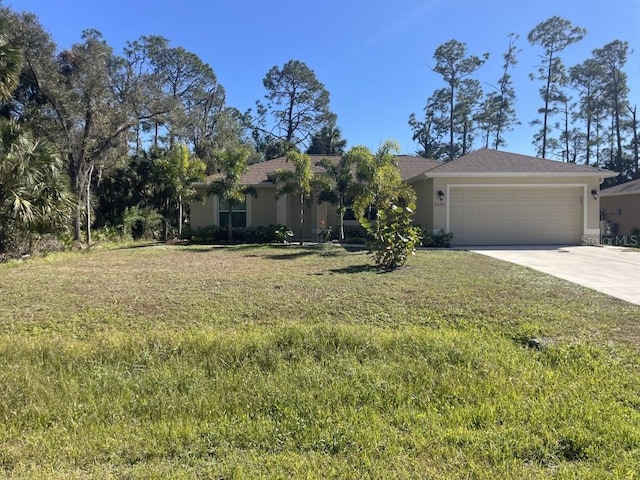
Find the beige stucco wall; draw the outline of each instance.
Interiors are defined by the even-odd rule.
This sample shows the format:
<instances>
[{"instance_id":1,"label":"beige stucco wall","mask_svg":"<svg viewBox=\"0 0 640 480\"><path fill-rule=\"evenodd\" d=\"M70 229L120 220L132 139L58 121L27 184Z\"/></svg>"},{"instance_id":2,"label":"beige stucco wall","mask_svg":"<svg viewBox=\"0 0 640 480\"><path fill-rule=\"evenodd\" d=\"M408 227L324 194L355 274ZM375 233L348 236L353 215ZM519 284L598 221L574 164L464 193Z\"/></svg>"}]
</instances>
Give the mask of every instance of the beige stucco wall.
<instances>
[{"instance_id":1,"label":"beige stucco wall","mask_svg":"<svg viewBox=\"0 0 640 480\"><path fill-rule=\"evenodd\" d=\"M257 197L248 198L247 205L248 209L247 222L248 226L262 226L273 225L282 223L295 232L296 238L299 234L299 226L300 210L298 196L284 196L277 200L275 194L275 188L271 186L258 186L257 191ZM314 203L305 205L305 218L303 235L306 240L317 240L321 222L337 229L337 215L334 206L327 203L318 204ZM196 186L196 190L204 197L204 202L198 201L190 203L190 224L193 228L197 228L217 224L217 206L218 202L216 196L206 196L206 186Z\"/></svg>"},{"instance_id":2,"label":"beige stucco wall","mask_svg":"<svg viewBox=\"0 0 640 480\"><path fill-rule=\"evenodd\" d=\"M247 202L247 225L249 226L277 224L277 212L275 194L274 188L257 188L257 197L250 196ZM200 201L195 201L190 204L190 224L192 228L198 228L213 225L217 225L218 221L217 208L218 210L218 201L216 195L208 196L206 194L207 187L202 186L195 186L198 193L204 197L204 202Z\"/></svg>"},{"instance_id":3,"label":"beige stucco wall","mask_svg":"<svg viewBox=\"0 0 640 480\"><path fill-rule=\"evenodd\" d=\"M597 242L599 238L600 205L598 200L594 200L590 193L592 189L599 190L600 186L600 179L596 177L550 176L535 176L517 177L494 176L490 177L438 177L430 179L432 186L431 190L425 189L426 203L433 201L433 230L447 229L447 214L448 186L463 185L496 185L496 189L501 186L530 185L563 185L580 187L584 193L582 202L586 202L586 212L583 233L586 241ZM435 192L441 190L447 194L442 202L435 198ZM421 197L421 204L425 202Z\"/></svg>"},{"instance_id":4,"label":"beige stucco wall","mask_svg":"<svg viewBox=\"0 0 640 480\"><path fill-rule=\"evenodd\" d=\"M205 201L197 201L190 203L190 211L189 220L191 228L198 228L212 225L214 221L215 205L216 203L215 196L210 196L206 195L207 188L204 186L197 186L196 189L199 195L203 197Z\"/></svg>"},{"instance_id":5,"label":"beige stucco wall","mask_svg":"<svg viewBox=\"0 0 640 480\"><path fill-rule=\"evenodd\" d=\"M278 223L277 218L277 201L275 197L275 188L257 188L257 196L251 198L249 203L251 212L248 218L249 226L261 226L274 225Z\"/></svg>"},{"instance_id":6,"label":"beige stucco wall","mask_svg":"<svg viewBox=\"0 0 640 480\"><path fill-rule=\"evenodd\" d=\"M414 217L414 224L422 226L428 229L433 229L433 219L434 209L439 200L434 194L432 178L416 182L411 185L416 192L416 211Z\"/></svg>"},{"instance_id":7,"label":"beige stucco wall","mask_svg":"<svg viewBox=\"0 0 640 480\"><path fill-rule=\"evenodd\" d=\"M640 228L640 194L631 194L627 195L605 196L600 198L600 207L603 213L603 219L617 225L616 233L619 235L631 235L631 230L635 228Z\"/></svg>"}]
</instances>

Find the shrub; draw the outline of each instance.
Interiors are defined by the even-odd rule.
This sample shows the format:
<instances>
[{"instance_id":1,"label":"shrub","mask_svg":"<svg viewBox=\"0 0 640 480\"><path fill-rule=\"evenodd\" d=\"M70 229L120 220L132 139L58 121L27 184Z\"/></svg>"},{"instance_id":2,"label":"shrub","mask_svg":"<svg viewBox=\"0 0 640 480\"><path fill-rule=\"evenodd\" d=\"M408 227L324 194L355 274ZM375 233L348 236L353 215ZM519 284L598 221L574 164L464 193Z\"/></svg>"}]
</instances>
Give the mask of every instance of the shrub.
<instances>
[{"instance_id":1,"label":"shrub","mask_svg":"<svg viewBox=\"0 0 640 480\"><path fill-rule=\"evenodd\" d=\"M281 225L269 225L267 226L237 227L233 229L233 243L246 243L253 244L276 243L282 243L289 236L293 235L291 231L285 226ZM228 232L226 227L212 226L199 227L194 229L188 226L183 229L182 238L197 243L228 244Z\"/></svg>"},{"instance_id":2,"label":"shrub","mask_svg":"<svg viewBox=\"0 0 640 480\"><path fill-rule=\"evenodd\" d=\"M120 228L110 225L106 225L101 228L97 229L93 234L93 240L96 242L120 242L123 238L122 231L122 227Z\"/></svg>"},{"instance_id":3,"label":"shrub","mask_svg":"<svg viewBox=\"0 0 640 480\"><path fill-rule=\"evenodd\" d=\"M408 256L415 253L415 247L420 243L420 227L412 225L412 219L415 209L415 203L403 207L393 204L389 207L378 211L376 221L361 220L361 225L374 237L369 246L369 251L372 256L377 267L386 270L393 270L405 264Z\"/></svg>"},{"instance_id":4,"label":"shrub","mask_svg":"<svg viewBox=\"0 0 640 480\"><path fill-rule=\"evenodd\" d=\"M446 232L443 228L437 233L433 233L425 228L420 226L421 230L421 234L422 238L421 242L421 246L425 247L440 248L449 248L454 237L454 234L450 232Z\"/></svg>"},{"instance_id":5,"label":"shrub","mask_svg":"<svg viewBox=\"0 0 640 480\"><path fill-rule=\"evenodd\" d=\"M286 226L278 226L275 230L275 234L278 242L281 243L286 243L288 238L293 236L293 231L289 230Z\"/></svg>"},{"instance_id":6,"label":"shrub","mask_svg":"<svg viewBox=\"0 0 640 480\"><path fill-rule=\"evenodd\" d=\"M125 209L123 220L123 238L131 237L134 239L148 239L159 238L161 233L160 229L163 219L162 215L154 209L146 208L141 208L135 206Z\"/></svg>"},{"instance_id":7,"label":"shrub","mask_svg":"<svg viewBox=\"0 0 640 480\"><path fill-rule=\"evenodd\" d=\"M343 243L350 244L354 244L363 245L372 240L374 238L369 234L365 228L360 225L355 226L344 226L345 237Z\"/></svg>"}]
</instances>

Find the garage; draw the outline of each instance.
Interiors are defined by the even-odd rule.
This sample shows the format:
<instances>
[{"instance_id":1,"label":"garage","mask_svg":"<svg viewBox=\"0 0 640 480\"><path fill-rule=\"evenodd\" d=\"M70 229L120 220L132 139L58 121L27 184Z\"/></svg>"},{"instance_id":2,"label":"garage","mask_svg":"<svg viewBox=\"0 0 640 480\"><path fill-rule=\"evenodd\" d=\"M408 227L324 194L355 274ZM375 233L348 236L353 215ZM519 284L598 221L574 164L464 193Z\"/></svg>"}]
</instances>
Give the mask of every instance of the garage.
<instances>
[{"instance_id":1,"label":"garage","mask_svg":"<svg viewBox=\"0 0 640 480\"><path fill-rule=\"evenodd\" d=\"M529 185L521 184L516 186L487 185L465 186L450 186L448 208L449 229L455 236L453 241L454 245L522 245L579 244L583 233L584 213L584 188L580 186L569 186Z\"/></svg>"}]
</instances>

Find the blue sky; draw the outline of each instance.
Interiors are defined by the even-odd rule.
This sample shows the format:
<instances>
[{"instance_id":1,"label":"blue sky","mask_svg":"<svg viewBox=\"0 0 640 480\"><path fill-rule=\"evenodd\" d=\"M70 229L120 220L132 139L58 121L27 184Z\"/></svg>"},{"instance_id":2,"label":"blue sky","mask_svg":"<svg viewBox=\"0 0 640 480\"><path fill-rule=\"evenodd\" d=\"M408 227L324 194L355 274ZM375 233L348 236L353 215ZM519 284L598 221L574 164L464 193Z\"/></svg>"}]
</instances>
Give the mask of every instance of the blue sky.
<instances>
[{"instance_id":1,"label":"blue sky","mask_svg":"<svg viewBox=\"0 0 640 480\"><path fill-rule=\"evenodd\" d=\"M443 86L441 78L430 70L435 49L452 38L466 43L470 54L490 53L491 57L475 76L485 84L495 83L500 76L509 33L520 34L518 64L512 72L518 101L516 107L521 125L506 135L506 150L533 155L531 120L537 118L539 82L528 80L539 61L540 48L529 45L526 38L532 27L556 14L587 30L586 38L561 54L565 64L571 66L589 57L592 50L617 39L628 41L632 50L640 47L640 0L539 0L532 2L513 0L328 0L313 2L286 0L259 1L235 0L4 0L4 4L14 10L34 12L61 49L79 41L82 30L93 27L99 31L118 54L127 41L154 34L168 38L173 46L180 46L196 54L212 67L227 93L227 104L244 111L265 95L262 79L271 67L295 59L305 62L330 92L332 109L338 116L338 123L349 146L364 145L374 150L386 139L397 139L403 153L413 153L417 148L406 120L412 112L420 114L427 98L438 88ZM640 58L633 52L627 64L632 105L637 102L640 91Z\"/></svg>"}]
</instances>

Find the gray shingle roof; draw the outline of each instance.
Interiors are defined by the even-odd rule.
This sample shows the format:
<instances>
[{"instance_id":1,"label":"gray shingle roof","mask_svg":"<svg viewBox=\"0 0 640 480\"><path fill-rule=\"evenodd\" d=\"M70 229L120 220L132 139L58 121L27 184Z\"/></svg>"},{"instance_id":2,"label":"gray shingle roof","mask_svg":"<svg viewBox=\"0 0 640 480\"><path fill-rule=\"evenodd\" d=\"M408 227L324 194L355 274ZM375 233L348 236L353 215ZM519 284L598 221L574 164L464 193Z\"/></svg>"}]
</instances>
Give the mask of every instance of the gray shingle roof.
<instances>
[{"instance_id":1,"label":"gray shingle roof","mask_svg":"<svg viewBox=\"0 0 640 480\"><path fill-rule=\"evenodd\" d=\"M447 163L443 163L417 156L403 155L397 155L398 166L402 179L406 181L423 177L424 173L428 176L490 176L494 174L535 175L597 175L603 177L616 176L615 172L600 169L593 167L569 163L483 148ZM248 171L242 178L242 183L248 185L269 184L266 176L278 169L292 169L293 165L287 162L285 157L280 157L275 159L251 165ZM317 173L321 173L325 171L322 167L316 166L316 162L325 157L337 162L340 156L310 155L311 159L312 170ZM209 183L216 177L213 175L206 178L205 183Z\"/></svg>"},{"instance_id":2,"label":"gray shingle roof","mask_svg":"<svg viewBox=\"0 0 640 480\"><path fill-rule=\"evenodd\" d=\"M573 174L583 173L588 174L607 174L611 172L592 167L523 155L483 148L458 158L450 162L442 164L428 172L430 177L433 173L439 175L451 174L482 173L486 174L497 173L542 174L564 173Z\"/></svg>"},{"instance_id":3,"label":"gray shingle roof","mask_svg":"<svg viewBox=\"0 0 640 480\"><path fill-rule=\"evenodd\" d=\"M242 179L242 183L246 185L257 185L269 182L266 176L278 169L292 169L293 165L286 161L286 157L280 157L271 160L250 165L248 172L243 175ZM400 173L403 180L407 180L417 176L434 167L441 164L433 160L415 156L403 155L396 156ZM315 166L317 162L324 157L336 162L340 159L340 156L315 155L309 155L311 158L311 165L314 173L324 173L325 169L319 166ZM217 176L212 174L205 179L205 183L210 183Z\"/></svg>"},{"instance_id":4,"label":"gray shingle roof","mask_svg":"<svg viewBox=\"0 0 640 480\"><path fill-rule=\"evenodd\" d=\"M601 196L610 196L622 194L626 195L629 194L635 194L640 193L640 179L636 179L622 184L617 185L601 190L600 193Z\"/></svg>"}]
</instances>

